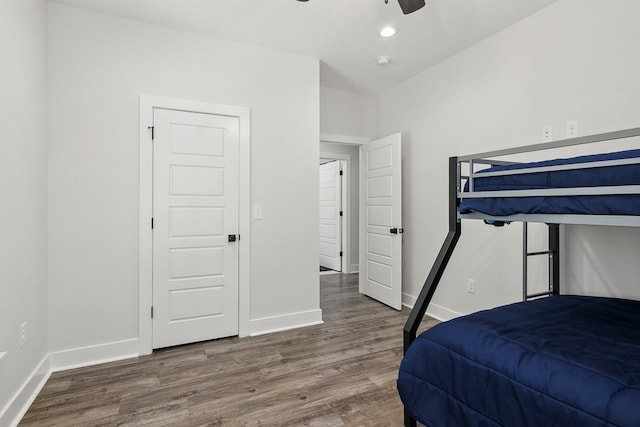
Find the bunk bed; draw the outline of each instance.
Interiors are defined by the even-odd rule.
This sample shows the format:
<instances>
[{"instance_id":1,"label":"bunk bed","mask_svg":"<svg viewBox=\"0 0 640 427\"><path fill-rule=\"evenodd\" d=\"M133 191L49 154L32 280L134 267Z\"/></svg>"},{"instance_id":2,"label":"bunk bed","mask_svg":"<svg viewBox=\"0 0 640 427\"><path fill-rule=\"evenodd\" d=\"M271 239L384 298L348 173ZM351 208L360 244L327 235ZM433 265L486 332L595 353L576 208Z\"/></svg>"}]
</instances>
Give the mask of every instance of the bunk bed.
<instances>
[{"instance_id":1,"label":"bunk bed","mask_svg":"<svg viewBox=\"0 0 640 427\"><path fill-rule=\"evenodd\" d=\"M449 232L404 327L404 356L399 371L397 387L405 408L405 426L416 426L416 420L429 427L476 426L640 426L640 301L588 296L560 295L560 223L640 227L640 150L636 149L534 162L514 162L512 156L586 144L603 143L640 136L640 128L631 129L449 159ZM523 301L475 313L436 325L415 338L417 331L461 234L462 219L478 219L494 226L523 221ZM528 293L526 268L528 256L547 256L549 264L549 287L544 292ZM548 251L527 252L527 222L539 222L549 225Z\"/></svg>"}]
</instances>

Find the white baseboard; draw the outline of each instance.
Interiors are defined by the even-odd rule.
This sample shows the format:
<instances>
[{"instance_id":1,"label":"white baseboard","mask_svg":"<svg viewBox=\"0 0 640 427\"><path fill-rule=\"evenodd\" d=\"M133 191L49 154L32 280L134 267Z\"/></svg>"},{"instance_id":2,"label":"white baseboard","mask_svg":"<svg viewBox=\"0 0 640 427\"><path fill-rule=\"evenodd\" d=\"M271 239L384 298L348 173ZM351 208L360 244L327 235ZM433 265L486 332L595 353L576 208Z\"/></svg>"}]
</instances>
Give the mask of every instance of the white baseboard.
<instances>
[{"instance_id":1,"label":"white baseboard","mask_svg":"<svg viewBox=\"0 0 640 427\"><path fill-rule=\"evenodd\" d=\"M402 293L402 305L407 308L412 309L416 302L417 298L411 295L404 293Z\"/></svg>"},{"instance_id":2,"label":"white baseboard","mask_svg":"<svg viewBox=\"0 0 640 427\"><path fill-rule=\"evenodd\" d=\"M17 392L14 396L0 413L0 426L16 427L20 421L46 383L51 373L49 366L49 356L46 355Z\"/></svg>"},{"instance_id":3,"label":"white baseboard","mask_svg":"<svg viewBox=\"0 0 640 427\"><path fill-rule=\"evenodd\" d=\"M20 421L44 386L52 373L60 371L120 360L138 356L138 339L131 339L122 341L55 352L47 354L7 405L0 413L0 426L16 427Z\"/></svg>"},{"instance_id":4,"label":"white baseboard","mask_svg":"<svg viewBox=\"0 0 640 427\"><path fill-rule=\"evenodd\" d=\"M437 320L442 321L447 321L463 315L447 308L434 303L430 303L428 308L426 314L427 315ZM411 309L416 304L417 297L403 293L402 296L402 305Z\"/></svg>"},{"instance_id":5,"label":"white baseboard","mask_svg":"<svg viewBox=\"0 0 640 427\"><path fill-rule=\"evenodd\" d=\"M51 372L55 372L121 360L139 356L139 341L138 338L72 349L49 353Z\"/></svg>"},{"instance_id":6,"label":"white baseboard","mask_svg":"<svg viewBox=\"0 0 640 427\"><path fill-rule=\"evenodd\" d=\"M333 270L328 270L330 271L323 271L319 272L319 275L322 276L328 275L341 274L341 272Z\"/></svg>"},{"instance_id":7,"label":"white baseboard","mask_svg":"<svg viewBox=\"0 0 640 427\"><path fill-rule=\"evenodd\" d=\"M349 271L349 273L359 273L359 264L351 264Z\"/></svg>"},{"instance_id":8,"label":"white baseboard","mask_svg":"<svg viewBox=\"0 0 640 427\"><path fill-rule=\"evenodd\" d=\"M0 427L16 427L46 383L52 373L60 371L127 359L139 356L139 340L137 338L126 340L54 352L46 355L15 395L0 413ZM250 320L250 336L259 335L319 324L323 323L321 309L313 310L285 315Z\"/></svg>"},{"instance_id":9,"label":"white baseboard","mask_svg":"<svg viewBox=\"0 0 640 427\"><path fill-rule=\"evenodd\" d=\"M431 303L426 313L427 315L440 321L447 321L462 316L463 314L454 311L440 305Z\"/></svg>"},{"instance_id":10,"label":"white baseboard","mask_svg":"<svg viewBox=\"0 0 640 427\"><path fill-rule=\"evenodd\" d=\"M315 325L323 323L322 318L322 310L318 309L308 311L255 319L250 320L250 336L256 336L270 333L283 331L302 327Z\"/></svg>"}]
</instances>

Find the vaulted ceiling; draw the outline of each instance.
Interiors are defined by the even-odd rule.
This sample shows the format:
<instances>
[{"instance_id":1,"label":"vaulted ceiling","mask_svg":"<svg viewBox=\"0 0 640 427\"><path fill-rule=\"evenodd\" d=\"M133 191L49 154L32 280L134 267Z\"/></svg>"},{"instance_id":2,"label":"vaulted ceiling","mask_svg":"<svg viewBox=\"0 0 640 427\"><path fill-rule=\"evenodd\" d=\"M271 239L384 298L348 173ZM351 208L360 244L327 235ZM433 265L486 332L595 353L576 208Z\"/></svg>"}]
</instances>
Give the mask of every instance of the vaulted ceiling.
<instances>
[{"instance_id":1,"label":"vaulted ceiling","mask_svg":"<svg viewBox=\"0 0 640 427\"><path fill-rule=\"evenodd\" d=\"M304 2L293 0L50 0L51 2L69 5L124 18L205 34L224 39L249 43L292 53L316 57L321 60L320 78L323 86L365 93L378 93L413 76L448 57L492 35L558 0L427 0L426 6L411 15L403 15L396 0L353 0L311 0ZM387 25L395 26L397 33L394 37L384 38L379 35L380 30ZM390 64L379 66L376 59L381 56L390 56Z\"/></svg>"}]
</instances>

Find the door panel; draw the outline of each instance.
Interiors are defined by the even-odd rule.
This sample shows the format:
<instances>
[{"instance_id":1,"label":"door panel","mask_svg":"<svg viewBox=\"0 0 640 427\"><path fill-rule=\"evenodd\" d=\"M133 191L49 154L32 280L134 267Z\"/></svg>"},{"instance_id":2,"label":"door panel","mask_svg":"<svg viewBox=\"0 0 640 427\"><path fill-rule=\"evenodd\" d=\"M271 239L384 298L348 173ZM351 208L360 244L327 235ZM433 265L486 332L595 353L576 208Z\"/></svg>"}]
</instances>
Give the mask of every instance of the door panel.
<instances>
[{"instance_id":1,"label":"door panel","mask_svg":"<svg viewBox=\"0 0 640 427\"><path fill-rule=\"evenodd\" d=\"M203 196L224 196L224 171L219 168L196 166L187 166L181 165L171 167L171 195L176 196L184 195Z\"/></svg>"},{"instance_id":2,"label":"door panel","mask_svg":"<svg viewBox=\"0 0 640 427\"><path fill-rule=\"evenodd\" d=\"M153 257L153 347L157 348L236 335L238 331L238 242L228 242L227 235L238 233L238 186L239 122L238 118L160 109L154 111L154 204Z\"/></svg>"},{"instance_id":3,"label":"door panel","mask_svg":"<svg viewBox=\"0 0 640 427\"><path fill-rule=\"evenodd\" d=\"M402 304L402 232L393 235L390 230L394 228L401 230L402 226L401 175L401 137L399 133L390 136L365 144L362 151L362 164L363 176L362 185L364 197L362 209L364 214L361 229L361 240L364 245L362 252L360 279L361 292L400 311Z\"/></svg>"},{"instance_id":4,"label":"door panel","mask_svg":"<svg viewBox=\"0 0 640 427\"><path fill-rule=\"evenodd\" d=\"M173 154L189 154L201 156L216 156L220 157L224 155L224 130L219 128L186 126L178 124L174 124L171 129L172 147Z\"/></svg>"},{"instance_id":5,"label":"door panel","mask_svg":"<svg viewBox=\"0 0 640 427\"><path fill-rule=\"evenodd\" d=\"M320 177L320 266L332 269L338 271L342 271L342 258L340 253L342 244L341 228L342 222L340 217L342 198L341 192L342 186L339 160L321 164L319 169Z\"/></svg>"},{"instance_id":6,"label":"door panel","mask_svg":"<svg viewBox=\"0 0 640 427\"><path fill-rule=\"evenodd\" d=\"M377 255L387 257L392 257L393 238L389 236L377 235L373 234L369 234L367 237L368 241L367 242L368 251L373 255Z\"/></svg>"},{"instance_id":7,"label":"door panel","mask_svg":"<svg viewBox=\"0 0 640 427\"><path fill-rule=\"evenodd\" d=\"M207 247L205 248L170 249L170 279L223 275L222 248Z\"/></svg>"},{"instance_id":8,"label":"door panel","mask_svg":"<svg viewBox=\"0 0 640 427\"><path fill-rule=\"evenodd\" d=\"M196 237L219 236L223 236L223 226L224 208L202 207L173 207L169 209L170 215L170 231L172 237Z\"/></svg>"},{"instance_id":9,"label":"door panel","mask_svg":"<svg viewBox=\"0 0 640 427\"><path fill-rule=\"evenodd\" d=\"M223 287L202 287L194 289L178 290L172 290L170 300L170 319L173 321L182 320L199 317L223 315L224 311L222 302L224 302Z\"/></svg>"}]
</instances>

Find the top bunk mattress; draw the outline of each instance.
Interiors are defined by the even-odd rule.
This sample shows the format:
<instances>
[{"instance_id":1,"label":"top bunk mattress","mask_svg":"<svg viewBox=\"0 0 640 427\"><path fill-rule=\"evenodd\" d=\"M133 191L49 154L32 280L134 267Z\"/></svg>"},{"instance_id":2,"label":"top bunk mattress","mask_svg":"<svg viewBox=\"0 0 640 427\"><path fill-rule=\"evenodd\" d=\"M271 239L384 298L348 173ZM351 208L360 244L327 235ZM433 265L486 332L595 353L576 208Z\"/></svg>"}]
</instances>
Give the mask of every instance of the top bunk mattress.
<instances>
[{"instance_id":1,"label":"top bunk mattress","mask_svg":"<svg viewBox=\"0 0 640 427\"><path fill-rule=\"evenodd\" d=\"M560 189L587 187L607 187L640 185L640 164L633 164L598 167L589 167L588 163L625 159L640 159L640 149L619 152L575 157L573 158L492 167L476 173L474 180L474 192L517 190ZM475 212L495 216L506 216L520 214L573 214L596 215L625 215L636 216L640 215L640 194L577 195L563 196L507 197L465 198L463 193L459 209L460 214L467 214ZM482 173L575 164L586 163L585 168L486 177L482 177ZM469 185L467 181L465 193Z\"/></svg>"},{"instance_id":2,"label":"top bunk mattress","mask_svg":"<svg viewBox=\"0 0 640 427\"><path fill-rule=\"evenodd\" d=\"M411 345L401 364L398 381L398 389L406 409L419 421L431 427L462 425L505 426L640 426L640 301L609 298L561 295L486 310L439 324L424 332Z\"/></svg>"}]
</instances>

